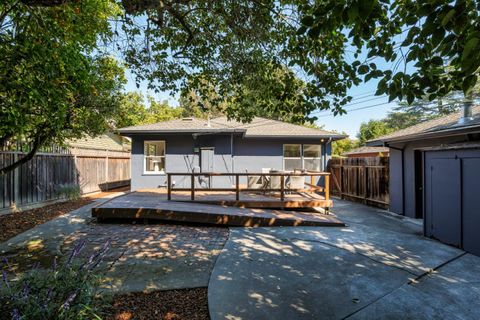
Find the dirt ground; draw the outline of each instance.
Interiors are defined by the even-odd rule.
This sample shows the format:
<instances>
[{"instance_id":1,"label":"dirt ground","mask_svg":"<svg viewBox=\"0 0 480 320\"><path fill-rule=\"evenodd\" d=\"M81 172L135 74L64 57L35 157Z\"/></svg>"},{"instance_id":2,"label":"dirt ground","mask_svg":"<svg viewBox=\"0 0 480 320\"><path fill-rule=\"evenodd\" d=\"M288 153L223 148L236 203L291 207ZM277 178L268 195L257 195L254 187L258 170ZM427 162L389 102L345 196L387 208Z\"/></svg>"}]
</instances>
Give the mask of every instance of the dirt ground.
<instances>
[{"instance_id":1,"label":"dirt ground","mask_svg":"<svg viewBox=\"0 0 480 320\"><path fill-rule=\"evenodd\" d=\"M156 291L148 293L134 293L116 296L106 320L148 320L152 319L177 320L183 319L188 320L200 320L209 319L207 296L207 288L196 288L192 289L187 289L163 291Z\"/></svg>"},{"instance_id":2,"label":"dirt ground","mask_svg":"<svg viewBox=\"0 0 480 320\"><path fill-rule=\"evenodd\" d=\"M76 200L71 200L52 204L38 208L2 215L0 215L0 242L3 242L40 224L42 224L57 217L77 209L90 203L96 199L104 197L114 192L119 192L127 189L123 188L121 189L117 189L107 192L101 192L86 196Z\"/></svg>"}]
</instances>

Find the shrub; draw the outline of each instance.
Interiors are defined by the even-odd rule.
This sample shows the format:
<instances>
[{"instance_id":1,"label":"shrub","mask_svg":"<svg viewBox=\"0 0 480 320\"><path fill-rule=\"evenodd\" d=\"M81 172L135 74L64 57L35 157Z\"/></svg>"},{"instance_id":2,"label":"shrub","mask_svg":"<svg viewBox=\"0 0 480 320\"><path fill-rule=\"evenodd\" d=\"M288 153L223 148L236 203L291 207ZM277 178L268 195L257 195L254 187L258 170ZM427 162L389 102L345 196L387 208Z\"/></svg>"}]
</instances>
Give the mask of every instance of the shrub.
<instances>
[{"instance_id":1,"label":"shrub","mask_svg":"<svg viewBox=\"0 0 480 320\"><path fill-rule=\"evenodd\" d=\"M73 184L67 184L65 185L61 185L57 188L56 193L57 197L61 198L65 198L69 200L76 200L80 198L81 196L81 190L80 186Z\"/></svg>"},{"instance_id":2,"label":"shrub","mask_svg":"<svg viewBox=\"0 0 480 320\"><path fill-rule=\"evenodd\" d=\"M96 296L100 280L99 266L108 248L108 242L100 249L92 254L88 260L78 258L79 254L85 246L85 242L78 242L66 260L59 264L54 260L52 267L48 269L40 269L35 267L19 276L19 281L8 281L6 272L3 272L3 280L0 289L0 314L4 316L10 314L12 319L18 320L23 319L34 320L39 319L101 319L98 315L103 307L100 301Z\"/></svg>"}]
</instances>

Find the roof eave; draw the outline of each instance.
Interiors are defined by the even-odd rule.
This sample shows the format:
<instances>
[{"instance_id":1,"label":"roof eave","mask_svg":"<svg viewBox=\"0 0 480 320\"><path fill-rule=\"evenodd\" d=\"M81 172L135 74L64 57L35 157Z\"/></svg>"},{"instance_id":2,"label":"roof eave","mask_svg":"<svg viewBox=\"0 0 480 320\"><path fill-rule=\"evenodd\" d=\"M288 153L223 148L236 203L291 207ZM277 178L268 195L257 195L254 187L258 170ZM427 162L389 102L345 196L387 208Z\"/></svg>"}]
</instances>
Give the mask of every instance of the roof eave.
<instances>
[{"instance_id":1,"label":"roof eave","mask_svg":"<svg viewBox=\"0 0 480 320\"><path fill-rule=\"evenodd\" d=\"M411 134L397 137L367 141L367 146L375 146L384 145L390 143L399 143L412 141L446 137L460 135L468 133L480 133L480 125L475 125L477 126L459 127L453 128L427 132Z\"/></svg>"}]
</instances>

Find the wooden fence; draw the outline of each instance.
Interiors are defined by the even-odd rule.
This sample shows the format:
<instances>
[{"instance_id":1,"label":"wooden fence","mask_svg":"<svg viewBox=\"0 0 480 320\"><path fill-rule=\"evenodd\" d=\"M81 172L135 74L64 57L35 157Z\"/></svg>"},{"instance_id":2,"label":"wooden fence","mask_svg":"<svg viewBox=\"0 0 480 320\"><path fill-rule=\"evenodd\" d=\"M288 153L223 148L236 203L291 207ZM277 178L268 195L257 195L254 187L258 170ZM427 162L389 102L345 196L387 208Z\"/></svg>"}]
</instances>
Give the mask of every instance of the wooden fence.
<instances>
[{"instance_id":1,"label":"wooden fence","mask_svg":"<svg viewBox=\"0 0 480 320\"><path fill-rule=\"evenodd\" d=\"M334 158L329 161L328 166L328 171L332 174L331 185L331 193L346 199L361 201L362 203L388 208L389 204L389 157L366 157L364 158Z\"/></svg>"},{"instance_id":2,"label":"wooden fence","mask_svg":"<svg viewBox=\"0 0 480 320\"><path fill-rule=\"evenodd\" d=\"M130 181L130 152L125 152L75 148L71 149L60 149L53 152L38 152L33 159L11 172L0 177L0 212L3 209L23 207L58 199L64 196L60 191L66 188L78 186L83 194L129 185ZM0 167L4 167L26 154L19 151L0 151Z\"/></svg>"}]
</instances>

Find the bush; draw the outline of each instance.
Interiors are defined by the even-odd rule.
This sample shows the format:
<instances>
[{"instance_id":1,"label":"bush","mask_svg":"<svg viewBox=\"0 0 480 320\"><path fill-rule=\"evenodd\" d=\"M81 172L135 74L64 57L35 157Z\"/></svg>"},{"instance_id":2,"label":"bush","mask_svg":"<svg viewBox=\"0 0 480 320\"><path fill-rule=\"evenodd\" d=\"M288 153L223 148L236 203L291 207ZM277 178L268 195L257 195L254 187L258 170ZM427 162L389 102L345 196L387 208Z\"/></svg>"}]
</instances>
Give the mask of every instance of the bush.
<instances>
[{"instance_id":1,"label":"bush","mask_svg":"<svg viewBox=\"0 0 480 320\"><path fill-rule=\"evenodd\" d=\"M56 259L50 269L40 269L36 267L20 276L18 281L8 281L6 272L3 272L3 280L0 289L0 315L4 316L10 314L12 319L18 320L23 319L41 320L46 319L101 319L98 315L102 308L101 300L95 298L100 283L99 266L108 248L108 241L102 248L91 255L88 260L77 258L84 247L85 242L78 242L65 262L57 265Z\"/></svg>"},{"instance_id":2,"label":"bush","mask_svg":"<svg viewBox=\"0 0 480 320\"><path fill-rule=\"evenodd\" d=\"M61 198L65 198L69 200L76 200L80 198L81 196L81 190L80 186L72 184L68 184L66 185L62 185L57 188L56 193L57 197Z\"/></svg>"}]
</instances>

